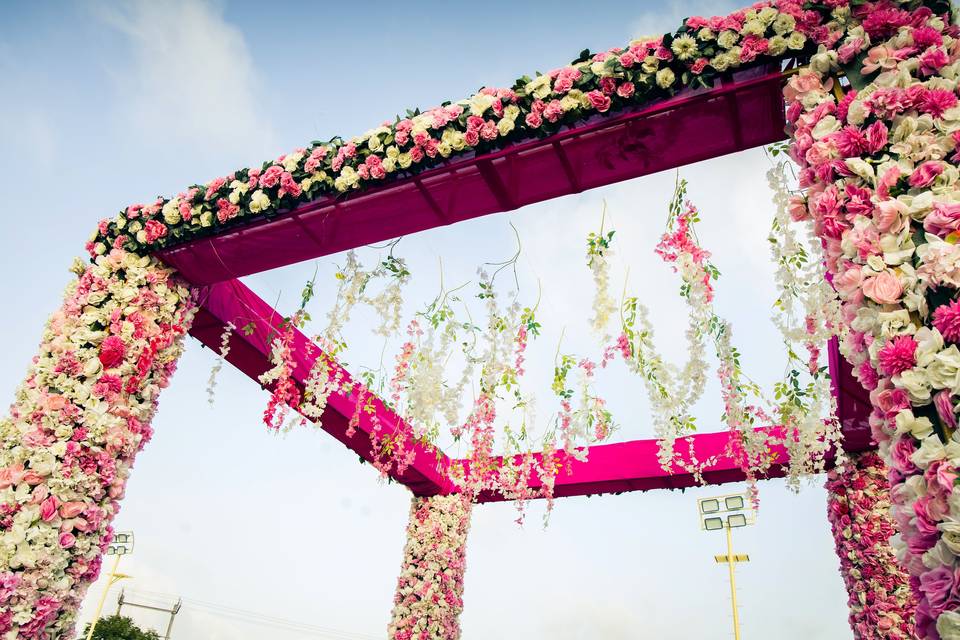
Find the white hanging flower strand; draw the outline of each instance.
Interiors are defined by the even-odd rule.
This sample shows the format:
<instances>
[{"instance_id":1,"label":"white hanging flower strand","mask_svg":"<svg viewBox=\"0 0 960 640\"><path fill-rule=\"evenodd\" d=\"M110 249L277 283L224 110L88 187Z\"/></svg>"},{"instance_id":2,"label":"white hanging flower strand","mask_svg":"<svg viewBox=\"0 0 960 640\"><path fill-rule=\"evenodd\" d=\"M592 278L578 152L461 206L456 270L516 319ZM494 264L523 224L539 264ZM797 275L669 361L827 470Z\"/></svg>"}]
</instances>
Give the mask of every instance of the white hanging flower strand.
<instances>
[{"instance_id":1,"label":"white hanging flower strand","mask_svg":"<svg viewBox=\"0 0 960 640\"><path fill-rule=\"evenodd\" d=\"M236 327L232 322L228 322L225 326L220 338L220 345L218 357L210 372L207 386L208 404L213 407L215 400L215 389L218 375L230 350L230 341L232 334Z\"/></svg>"}]
</instances>

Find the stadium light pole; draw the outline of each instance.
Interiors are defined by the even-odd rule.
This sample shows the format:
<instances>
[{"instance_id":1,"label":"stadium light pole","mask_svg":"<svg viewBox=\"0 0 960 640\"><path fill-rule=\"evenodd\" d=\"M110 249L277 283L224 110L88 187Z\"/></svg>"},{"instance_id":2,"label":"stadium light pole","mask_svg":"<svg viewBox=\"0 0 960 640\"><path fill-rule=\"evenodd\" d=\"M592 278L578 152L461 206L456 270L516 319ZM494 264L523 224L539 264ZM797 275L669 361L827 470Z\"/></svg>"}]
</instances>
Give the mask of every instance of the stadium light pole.
<instances>
[{"instance_id":1,"label":"stadium light pole","mask_svg":"<svg viewBox=\"0 0 960 640\"><path fill-rule=\"evenodd\" d=\"M132 532L119 532L114 534L113 540L108 547L106 553L114 556L114 561L96 611L86 636L86 640L91 640L96 626L100 618L110 588L117 582L123 579L133 577L129 575L121 573L116 573L121 556L132 553L134 545L134 536Z\"/></svg>"},{"instance_id":2,"label":"stadium light pole","mask_svg":"<svg viewBox=\"0 0 960 640\"><path fill-rule=\"evenodd\" d=\"M727 555L714 555L717 564L727 563L728 568L735 640L741 640L735 577L735 563L749 561L749 556L745 554L734 554L732 544L732 529L744 527L755 523L755 513L749 505L748 495L744 494L733 494L723 496L698 499L698 508L701 529L707 531L726 530Z\"/></svg>"}]
</instances>

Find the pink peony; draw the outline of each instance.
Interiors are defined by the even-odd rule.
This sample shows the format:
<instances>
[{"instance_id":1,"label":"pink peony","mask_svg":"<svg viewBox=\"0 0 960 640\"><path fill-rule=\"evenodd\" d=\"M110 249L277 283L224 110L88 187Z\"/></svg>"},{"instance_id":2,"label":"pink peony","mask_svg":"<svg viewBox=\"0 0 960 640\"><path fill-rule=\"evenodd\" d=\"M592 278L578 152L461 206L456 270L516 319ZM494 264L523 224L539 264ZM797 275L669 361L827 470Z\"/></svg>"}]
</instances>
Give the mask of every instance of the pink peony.
<instances>
[{"instance_id":1,"label":"pink peony","mask_svg":"<svg viewBox=\"0 0 960 640\"><path fill-rule=\"evenodd\" d=\"M948 303L937 307L933 314L933 324L945 339L950 342L960 342L960 301L953 300Z\"/></svg>"},{"instance_id":2,"label":"pink peony","mask_svg":"<svg viewBox=\"0 0 960 640\"><path fill-rule=\"evenodd\" d=\"M916 364L915 355L917 343L911 335L904 335L893 338L878 352L878 359L881 371L886 375L893 376L911 368Z\"/></svg>"}]
</instances>

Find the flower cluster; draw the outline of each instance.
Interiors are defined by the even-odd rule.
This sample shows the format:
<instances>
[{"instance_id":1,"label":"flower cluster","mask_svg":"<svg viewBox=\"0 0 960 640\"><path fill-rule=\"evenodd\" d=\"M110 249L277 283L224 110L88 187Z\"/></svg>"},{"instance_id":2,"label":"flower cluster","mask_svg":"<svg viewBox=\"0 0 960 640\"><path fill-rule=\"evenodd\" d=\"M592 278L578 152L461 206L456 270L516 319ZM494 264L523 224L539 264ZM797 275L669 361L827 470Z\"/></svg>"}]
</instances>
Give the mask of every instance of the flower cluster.
<instances>
[{"instance_id":1,"label":"flower cluster","mask_svg":"<svg viewBox=\"0 0 960 640\"><path fill-rule=\"evenodd\" d=\"M115 246L142 253L220 231L227 227L287 211L305 202L360 190L398 177L416 174L458 155L483 153L526 139L546 136L586 119L669 97L684 89L711 86L717 77L733 70L811 53L817 44L833 45L849 14L837 9L806 10L799 0L763 2L721 18L689 18L675 33L638 39L624 46L593 54L586 50L571 64L536 76L519 78L510 89L484 88L468 98L423 111L413 111L346 141L339 137L288 153L257 168L242 169L202 184L194 185L174 197L128 207L113 218L103 220L88 247L92 254L103 253ZM847 3L829 2L826 7Z\"/></svg>"},{"instance_id":2,"label":"flower cluster","mask_svg":"<svg viewBox=\"0 0 960 640\"><path fill-rule=\"evenodd\" d=\"M842 575L849 594L850 622L856 638L864 640L906 640L913 637L913 616L917 602L909 583L909 577L898 564L888 541L897 531L889 514L890 504L886 467L877 453L870 451L852 455L830 472L826 486L828 494L828 518L831 524Z\"/></svg>"},{"instance_id":3,"label":"flower cluster","mask_svg":"<svg viewBox=\"0 0 960 640\"><path fill-rule=\"evenodd\" d=\"M182 350L181 340L193 317L192 293L156 260L113 249L90 265L75 264L78 279L69 285L62 307L48 320L38 354L12 405L10 417L0 421L0 568L0 636L7 638L70 638L78 607L89 584L99 575L102 554L112 536L112 526L135 455L151 437L151 424L160 390L166 386Z\"/></svg>"},{"instance_id":4,"label":"flower cluster","mask_svg":"<svg viewBox=\"0 0 960 640\"><path fill-rule=\"evenodd\" d=\"M871 427L890 470L892 513L902 535L898 552L920 593L915 629L919 638L960 638L960 584L955 577L960 566L960 494L955 488L960 460L960 437L956 432L957 397L960 393L960 353L957 342L960 249L955 244L960 226L960 172L956 166L960 121L957 93L960 70L959 30L929 8L868 3L851 10L834 49L824 49L812 57L810 67L792 78L785 90L792 136L791 155L801 168L799 180L807 195L795 197L790 205L795 218L811 218L824 247L827 265L842 302L842 319L848 329L840 346L872 400ZM851 85L844 95L833 77L843 69Z\"/></svg>"},{"instance_id":5,"label":"flower cluster","mask_svg":"<svg viewBox=\"0 0 960 640\"><path fill-rule=\"evenodd\" d=\"M463 607L462 595L465 564L466 539L470 524L471 502L460 495L413 498L402 567L394 600L394 606L388 628L388 639L393 640L457 640L460 636L459 615Z\"/></svg>"}]
</instances>

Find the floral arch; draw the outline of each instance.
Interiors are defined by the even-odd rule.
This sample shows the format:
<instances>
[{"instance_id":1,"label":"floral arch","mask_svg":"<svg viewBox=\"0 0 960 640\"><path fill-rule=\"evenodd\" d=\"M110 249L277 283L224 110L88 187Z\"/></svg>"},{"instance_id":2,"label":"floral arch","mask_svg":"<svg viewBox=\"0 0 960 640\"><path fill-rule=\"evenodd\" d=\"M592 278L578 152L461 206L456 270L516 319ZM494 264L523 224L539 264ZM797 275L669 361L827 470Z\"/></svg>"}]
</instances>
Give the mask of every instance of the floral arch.
<instances>
[{"instance_id":1,"label":"floral arch","mask_svg":"<svg viewBox=\"0 0 960 640\"><path fill-rule=\"evenodd\" d=\"M466 490L462 480L495 461L474 456L467 462L447 459L322 349L236 279L243 275L780 140L786 127L804 193L789 202L793 218L810 220L825 249L827 271L840 297L843 321L830 360L848 462L830 473L831 517L849 590L853 633L864 638L960 638L960 491L956 491L960 436L955 436L960 373L960 248L958 60L960 45L948 2L831 0L821 3L774 0L719 18L688 18L676 32L596 54L586 51L568 66L423 112L412 112L354 139L317 142L253 169L243 169L101 221L87 245L92 261L77 264L62 307L51 316L32 366L0 431L0 632L5 638L58 638L70 636L85 588L96 578L134 457L149 439L159 395L173 374L185 335L193 335L273 391L267 422L293 406L414 494L404 560L389 631L390 638L457 638L470 503L514 497L553 497L740 480L748 470L730 452L741 431L693 436L709 464L693 470L683 456L665 472L653 440L593 446L587 460L564 460L565 473L520 475L512 495L490 491L481 472ZM786 446L773 448L769 474L781 473L791 458ZM540 469L555 464L557 451L535 455ZM901 533L895 562L886 541L897 528Z\"/></svg>"}]
</instances>

